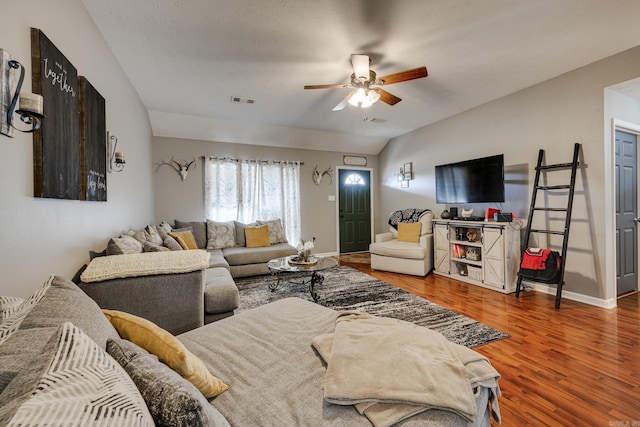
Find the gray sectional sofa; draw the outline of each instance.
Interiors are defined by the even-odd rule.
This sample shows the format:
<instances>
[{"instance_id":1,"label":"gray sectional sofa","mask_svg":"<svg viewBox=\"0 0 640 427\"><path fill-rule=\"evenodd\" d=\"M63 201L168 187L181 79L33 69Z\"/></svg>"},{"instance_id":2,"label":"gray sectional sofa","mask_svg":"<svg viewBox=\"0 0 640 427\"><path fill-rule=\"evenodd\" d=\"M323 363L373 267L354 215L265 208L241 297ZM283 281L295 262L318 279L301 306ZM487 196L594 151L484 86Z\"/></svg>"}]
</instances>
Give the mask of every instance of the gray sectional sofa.
<instances>
[{"instance_id":1,"label":"gray sectional sofa","mask_svg":"<svg viewBox=\"0 0 640 427\"><path fill-rule=\"evenodd\" d=\"M296 254L297 250L286 242L283 235L278 236L278 226L270 238L270 245L261 247L247 247L244 235L247 225L238 222L218 223L211 221L176 221L173 230L190 230L198 249L209 253L208 267L184 273L168 274L153 274L131 277L118 277L97 282L85 282L81 273L75 281L81 289L97 302L101 308L125 311L149 319L175 335L232 315L239 304L238 292L233 278L269 274L268 261L274 258ZM135 230L128 233L140 241L141 247L156 246L150 236L168 225L164 223L160 225L149 225L143 230ZM224 225L228 231L233 230L233 236L225 241L215 238L212 232ZM107 255L115 242L112 238L107 249L102 254ZM133 254L125 253L111 256L125 257ZM216 241L224 247L217 247L211 243ZM264 225L274 224L274 221L264 221ZM118 247L110 251L117 253ZM151 257L155 251L149 251ZM171 252L167 249L161 252Z\"/></svg>"},{"instance_id":2,"label":"gray sectional sofa","mask_svg":"<svg viewBox=\"0 0 640 427\"><path fill-rule=\"evenodd\" d=\"M337 332L337 311L297 298L285 299L250 310L177 336L184 347L203 362L205 369L228 385L228 389L216 397L207 399L195 387L152 355L121 337L96 304L72 282L60 277L52 277L48 283L19 305L17 310L0 315L0 425L98 425L105 426L138 425L177 426L371 426L366 414L362 415L351 405L333 404L324 399L323 392L329 369L311 343L320 335ZM497 374L486 359L469 349L456 347L457 351L474 361L465 364L464 378L474 379L467 386L453 392L453 401L463 394L470 397L475 411L472 422L445 408L427 410L395 424L402 427L455 426L489 426L491 411L499 422ZM402 356L398 353L396 367L403 366ZM67 368L62 376L58 370Z\"/></svg>"}]
</instances>

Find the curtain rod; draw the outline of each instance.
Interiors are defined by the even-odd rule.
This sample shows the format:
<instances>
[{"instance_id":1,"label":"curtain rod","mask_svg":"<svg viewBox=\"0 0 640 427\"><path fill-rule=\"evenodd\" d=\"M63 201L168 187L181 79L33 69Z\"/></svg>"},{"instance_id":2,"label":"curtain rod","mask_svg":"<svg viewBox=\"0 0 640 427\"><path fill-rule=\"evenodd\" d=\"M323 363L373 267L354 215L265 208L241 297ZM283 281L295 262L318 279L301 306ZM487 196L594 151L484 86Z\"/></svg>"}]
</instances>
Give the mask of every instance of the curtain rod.
<instances>
[{"instance_id":1,"label":"curtain rod","mask_svg":"<svg viewBox=\"0 0 640 427\"><path fill-rule=\"evenodd\" d=\"M208 158L214 160L227 160L236 162L240 162L244 161L251 162L274 163L281 163L296 162L300 164L300 165L304 165L304 162L289 160L270 160L248 159L241 159L228 157L206 156L200 156L203 160Z\"/></svg>"}]
</instances>

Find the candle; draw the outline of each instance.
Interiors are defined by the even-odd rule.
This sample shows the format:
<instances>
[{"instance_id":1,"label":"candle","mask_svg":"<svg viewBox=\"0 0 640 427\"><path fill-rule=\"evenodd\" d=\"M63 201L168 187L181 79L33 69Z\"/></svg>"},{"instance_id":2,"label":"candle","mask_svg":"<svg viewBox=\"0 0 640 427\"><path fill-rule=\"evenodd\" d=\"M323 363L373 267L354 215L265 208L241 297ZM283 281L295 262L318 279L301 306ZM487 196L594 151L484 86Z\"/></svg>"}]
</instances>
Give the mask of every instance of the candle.
<instances>
[{"instance_id":1,"label":"candle","mask_svg":"<svg viewBox=\"0 0 640 427\"><path fill-rule=\"evenodd\" d=\"M19 110L26 111L41 116L43 115L43 98L41 95L32 93L21 93L19 103Z\"/></svg>"},{"instance_id":2,"label":"candle","mask_svg":"<svg viewBox=\"0 0 640 427\"><path fill-rule=\"evenodd\" d=\"M116 152L115 155L115 163L118 164L125 164L125 157L123 152Z\"/></svg>"}]
</instances>

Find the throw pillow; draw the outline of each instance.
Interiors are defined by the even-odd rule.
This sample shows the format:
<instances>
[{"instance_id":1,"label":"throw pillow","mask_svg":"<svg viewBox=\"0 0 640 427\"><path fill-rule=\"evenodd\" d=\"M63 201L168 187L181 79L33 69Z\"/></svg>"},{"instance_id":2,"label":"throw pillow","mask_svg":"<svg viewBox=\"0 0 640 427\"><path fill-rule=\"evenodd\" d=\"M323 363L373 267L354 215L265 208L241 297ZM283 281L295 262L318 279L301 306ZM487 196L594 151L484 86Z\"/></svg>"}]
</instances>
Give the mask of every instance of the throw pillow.
<instances>
[{"instance_id":1,"label":"throw pillow","mask_svg":"<svg viewBox=\"0 0 640 427\"><path fill-rule=\"evenodd\" d=\"M245 224L234 220L235 238L236 246L241 247L246 247L246 242L245 231L246 227L254 227L258 225L255 221L254 223Z\"/></svg>"},{"instance_id":2,"label":"throw pillow","mask_svg":"<svg viewBox=\"0 0 640 427\"><path fill-rule=\"evenodd\" d=\"M246 247L248 248L263 247L270 246L268 230L267 224L255 227L249 227L245 228L246 243Z\"/></svg>"},{"instance_id":3,"label":"throw pillow","mask_svg":"<svg viewBox=\"0 0 640 427\"><path fill-rule=\"evenodd\" d=\"M182 247L176 239L168 235L167 236L163 243L165 247L166 247L172 251L182 251L183 249Z\"/></svg>"},{"instance_id":4,"label":"throw pillow","mask_svg":"<svg viewBox=\"0 0 640 427\"><path fill-rule=\"evenodd\" d=\"M156 228L155 225L147 225L144 230L145 240L147 241L144 243L150 243L154 245L162 245L164 239L161 237Z\"/></svg>"},{"instance_id":5,"label":"throw pillow","mask_svg":"<svg viewBox=\"0 0 640 427\"><path fill-rule=\"evenodd\" d=\"M280 218L275 220L263 221L257 221L259 225L264 225L266 224L268 228L269 240L271 244L284 243L288 243Z\"/></svg>"},{"instance_id":6,"label":"throw pillow","mask_svg":"<svg viewBox=\"0 0 640 427\"><path fill-rule=\"evenodd\" d=\"M219 222L207 220L207 237L208 235L207 249L218 249L230 247L235 247L235 230L233 221L223 222Z\"/></svg>"},{"instance_id":7,"label":"throw pillow","mask_svg":"<svg viewBox=\"0 0 640 427\"><path fill-rule=\"evenodd\" d=\"M188 230L182 231L177 231L175 230L168 234L169 236L174 238L180 245L184 250L194 249L198 249L198 247L192 231Z\"/></svg>"},{"instance_id":8,"label":"throw pillow","mask_svg":"<svg viewBox=\"0 0 640 427\"><path fill-rule=\"evenodd\" d=\"M419 243L421 229L422 223L419 222L415 223L410 223L398 222L398 241L411 242L415 243Z\"/></svg>"},{"instance_id":9,"label":"throw pillow","mask_svg":"<svg viewBox=\"0 0 640 427\"><path fill-rule=\"evenodd\" d=\"M5 318L9 317L20 305L24 300L23 298L7 296L0 296L0 323L2 323Z\"/></svg>"},{"instance_id":10,"label":"throw pillow","mask_svg":"<svg viewBox=\"0 0 640 427\"><path fill-rule=\"evenodd\" d=\"M29 297L23 301L16 307L12 309L10 315L9 313L1 324L0 322L0 344L5 341L18 330L25 318L36 305L45 295L51 286L55 276L52 275L44 284Z\"/></svg>"},{"instance_id":11,"label":"throw pillow","mask_svg":"<svg viewBox=\"0 0 640 427\"><path fill-rule=\"evenodd\" d=\"M126 340L119 339L107 341L107 351L125 370L136 385L146 404L157 426L175 426L179 427L204 426L230 426L226 420L204 397L194 386L167 366L160 362L156 356L149 353L135 344Z\"/></svg>"},{"instance_id":12,"label":"throw pillow","mask_svg":"<svg viewBox=\"0 0 640 427\"><path fill-rule=\"evenodd\" d=\"M173 227L171 225L164 221L163 221L155 227L157 228L159 234L161 229L165 234L171 233L169 232L173 231Z\"/></svg>"},{"instance_id":13,"label":"throw pillow","mask_svg":"<svg viewBox=\"0 0 640 427\"><path fill-rule=\"evenodd\" d=\"M95 426L112 425L153 426L154 422L143 400L134 383L121 366L80 329L69 322L64 322L49 340L44 349L45 354L36 355L29 368L22 370L3 392L16 396L0 408L0 425L15 426L70 425Z\"/></svg>"},{"instance_id":14,"label":"throw pillow","mask_svg":"<svg viewBox=\"0 0 640 427\"><path fill-rule=\"evenodd\" d=\"M203 221L190 221L190 222L175 220L175 228L186 228L191 227L198 249L205 249L207 245L207 224Z\"/></svg>"},{"instance_id":15,"label":"throw pillow","mask_svg":"<svg viewBox=\"0 0 640 427\"><path fill-rule=\"evenodd\" d=\"M157 245L150 242L146 242L143 247L143 252L157 252L170 251L170 249L162 245Z\"/></svg>"},{"instance_id":16,"label":"throw pillow","mask_svg":"<svg viewBox=\"0 0 640 427\"><path fill-rule=\"evenodd\" d=\"M209 372L203 362L189 351L180 341L171 334L148 320L123 312L112 310L103 310L106 316L118 332L121 337L135 343L149 352L157 356L160 361L164 363L194 385L207 398L214 397L228 389L227 385Z\"/></svg>"},{"instance_id":17,"label":"throw pillow","mask_svg":"<svg viewBox=\"0 0 640 427\"><path fill-rule=\"evenodd\" d=\"M107 255L117 255L126 254L141 253L143 250L143 243L140 243L138 240L131 236L125 235L121 235L120 237L116 237L109 240L107 248Z\"/></svg>"}]
</instances>

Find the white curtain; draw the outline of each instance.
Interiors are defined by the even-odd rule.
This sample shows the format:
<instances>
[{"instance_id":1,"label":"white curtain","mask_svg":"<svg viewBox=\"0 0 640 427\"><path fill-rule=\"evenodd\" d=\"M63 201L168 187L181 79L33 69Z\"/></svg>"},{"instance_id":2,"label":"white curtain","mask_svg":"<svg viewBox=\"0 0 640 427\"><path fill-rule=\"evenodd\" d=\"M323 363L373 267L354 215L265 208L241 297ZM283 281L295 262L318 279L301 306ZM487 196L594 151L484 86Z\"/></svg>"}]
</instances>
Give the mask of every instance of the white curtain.
<instances>
[{"instance_id":1,"label":"white curtain","mask_svg":"<svg viewBox=\"0 0 640 427\"><path fill-rule=\"evenodd\" d=\"M300 162L280 161L240 160L236 159L205 157L204 194L205 218L216 221L226 221L235 220L245 223L281 218L288 241L295 246L300 239Z\"/></svg>"}]
</instances>

